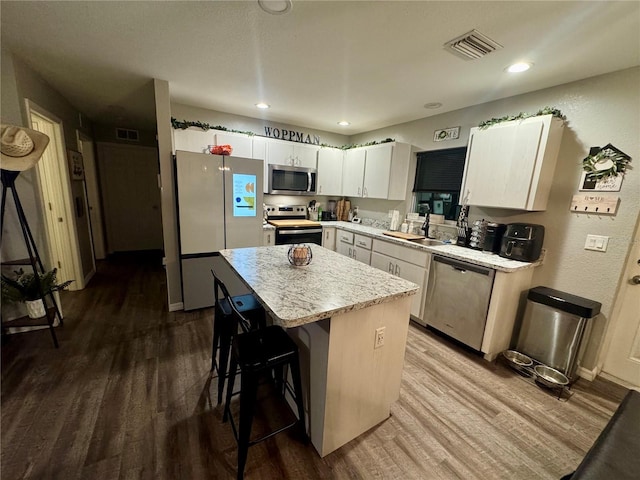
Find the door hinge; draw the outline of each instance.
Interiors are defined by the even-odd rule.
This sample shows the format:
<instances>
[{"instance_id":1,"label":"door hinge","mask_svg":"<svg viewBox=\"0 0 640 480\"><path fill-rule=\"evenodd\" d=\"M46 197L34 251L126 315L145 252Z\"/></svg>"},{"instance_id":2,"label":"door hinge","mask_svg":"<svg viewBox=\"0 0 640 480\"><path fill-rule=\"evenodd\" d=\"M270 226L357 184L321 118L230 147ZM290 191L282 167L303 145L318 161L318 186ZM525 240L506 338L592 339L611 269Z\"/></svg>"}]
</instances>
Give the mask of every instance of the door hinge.
<instances>
[{"instance_id":1,"label":"door hinge","mask_svg":"<svg viewBox=\"0 0 640 480\"><path fill-rule=\"evenodd\" d=\"M59 269L61 269L61 263L59 260L57 263Z\"/></svg>"},{"instance_id":2,"label":"door hinge","mask_svg":"<svg viewBox=\"0 0 640 480\"><path fill-rule=\"evenodd\" d=\"M48 203L49 209L51 212L52 210L52 204L50 202Z\"/></svg>"}]
</instances>

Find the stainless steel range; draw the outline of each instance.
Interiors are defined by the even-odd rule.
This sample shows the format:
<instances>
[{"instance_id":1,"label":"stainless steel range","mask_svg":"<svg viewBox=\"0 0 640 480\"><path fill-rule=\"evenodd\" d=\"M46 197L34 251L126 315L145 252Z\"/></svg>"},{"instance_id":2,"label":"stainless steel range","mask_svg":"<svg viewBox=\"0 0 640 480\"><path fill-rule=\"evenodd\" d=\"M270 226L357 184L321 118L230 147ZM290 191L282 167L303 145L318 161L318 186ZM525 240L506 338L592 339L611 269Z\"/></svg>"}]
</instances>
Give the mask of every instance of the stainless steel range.
<instances>
[{"instance_id":1,"label":"stainless steel range","mask_svg":"<svg viewBox=\"0 0 640 480\"><path fill-rule=\"evenodd\" d=\"M313 243L319 245L322 243L322 228L319 222L307 220L307 207L304 205L266 205L265 210L268 222L276 227L276 232L275 241L276 245L304 243Z\"/></svg>"}]
</instances>

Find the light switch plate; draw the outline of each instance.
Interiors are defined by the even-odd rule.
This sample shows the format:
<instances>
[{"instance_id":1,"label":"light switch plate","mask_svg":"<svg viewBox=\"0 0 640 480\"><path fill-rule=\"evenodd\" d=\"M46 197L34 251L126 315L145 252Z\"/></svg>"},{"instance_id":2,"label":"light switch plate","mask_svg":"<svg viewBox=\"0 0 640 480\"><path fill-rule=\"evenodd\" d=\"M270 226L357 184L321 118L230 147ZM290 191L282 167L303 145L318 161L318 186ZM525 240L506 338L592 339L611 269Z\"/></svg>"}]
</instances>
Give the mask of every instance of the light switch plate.
<instances>
[{"instance_id":1,"label":"light switch plate","mask_svg":"<svg viewBox=\"0 0 640 480\"><path fill-rule=\"evenodd\" d=\"M586 240L584 247L585 250L590 250L604 252L607 250L608 242L609 238L608 236L592 235L588 234Z\"/></svg>"}]
</instances>

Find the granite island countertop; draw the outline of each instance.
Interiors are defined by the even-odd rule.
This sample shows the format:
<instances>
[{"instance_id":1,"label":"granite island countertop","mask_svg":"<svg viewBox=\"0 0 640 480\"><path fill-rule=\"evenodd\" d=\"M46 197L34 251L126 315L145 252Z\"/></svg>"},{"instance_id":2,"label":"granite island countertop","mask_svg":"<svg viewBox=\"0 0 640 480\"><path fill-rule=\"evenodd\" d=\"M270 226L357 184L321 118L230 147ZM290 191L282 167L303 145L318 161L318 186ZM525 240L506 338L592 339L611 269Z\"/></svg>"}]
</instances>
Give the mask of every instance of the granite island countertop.
<instances>
[{"instance_id":1,"label":"granite island countertop","mask_svg":"<svg viewBox=\"0 0 640 480\"><path fill-rule=\"evenodd\" d=\"M245 283L255 294L273 318L274 322L286 328L295 327L340 314L416 294L419 289L418 285L319 246L312 245L313 258L309 266L297 267L290 264L287 255L290 245L270 246L220 250L221 255L231 266Z\"/></svg>"}]
</instances>

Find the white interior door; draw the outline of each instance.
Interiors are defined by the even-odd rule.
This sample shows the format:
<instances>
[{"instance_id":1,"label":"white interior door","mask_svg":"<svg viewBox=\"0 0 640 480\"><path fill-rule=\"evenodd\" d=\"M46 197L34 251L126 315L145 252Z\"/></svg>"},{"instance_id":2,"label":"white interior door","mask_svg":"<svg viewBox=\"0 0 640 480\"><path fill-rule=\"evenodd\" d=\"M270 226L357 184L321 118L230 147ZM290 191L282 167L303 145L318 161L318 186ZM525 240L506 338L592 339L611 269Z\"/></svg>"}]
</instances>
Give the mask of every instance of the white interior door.
<instances>
[{"instance_id":1,"label":"white interior door","mask_svg":"<svg viewBox=\"0 0 640 480\"><path fill-rule=\"evenodd\" d=\"M71 191L66 159L61 123L38 112L32 103L28 103L28 110L32 128L49 136L50 142L36 168L39 183L45 229L47 237L47 248L51 265L45 265L45 269L58 268L57 277L61 283L68 280L76 280L68 287L72 290L84 288L84 277L80 268L80 262L71 197Z\"/></svg>"},{"instance_id":2,"label":"white interior door","mask_svg":"<svg viewBox=\"0 0 640 480\"><path fill-rule=\"evenodd\" d=\"M604 361L603 372L623 381L631 387L640 390L640 221L636 226L634 238L628 257L626 266L613 310L610 329L612 329L611 338Z\"/></svg>"}]
</instances>

